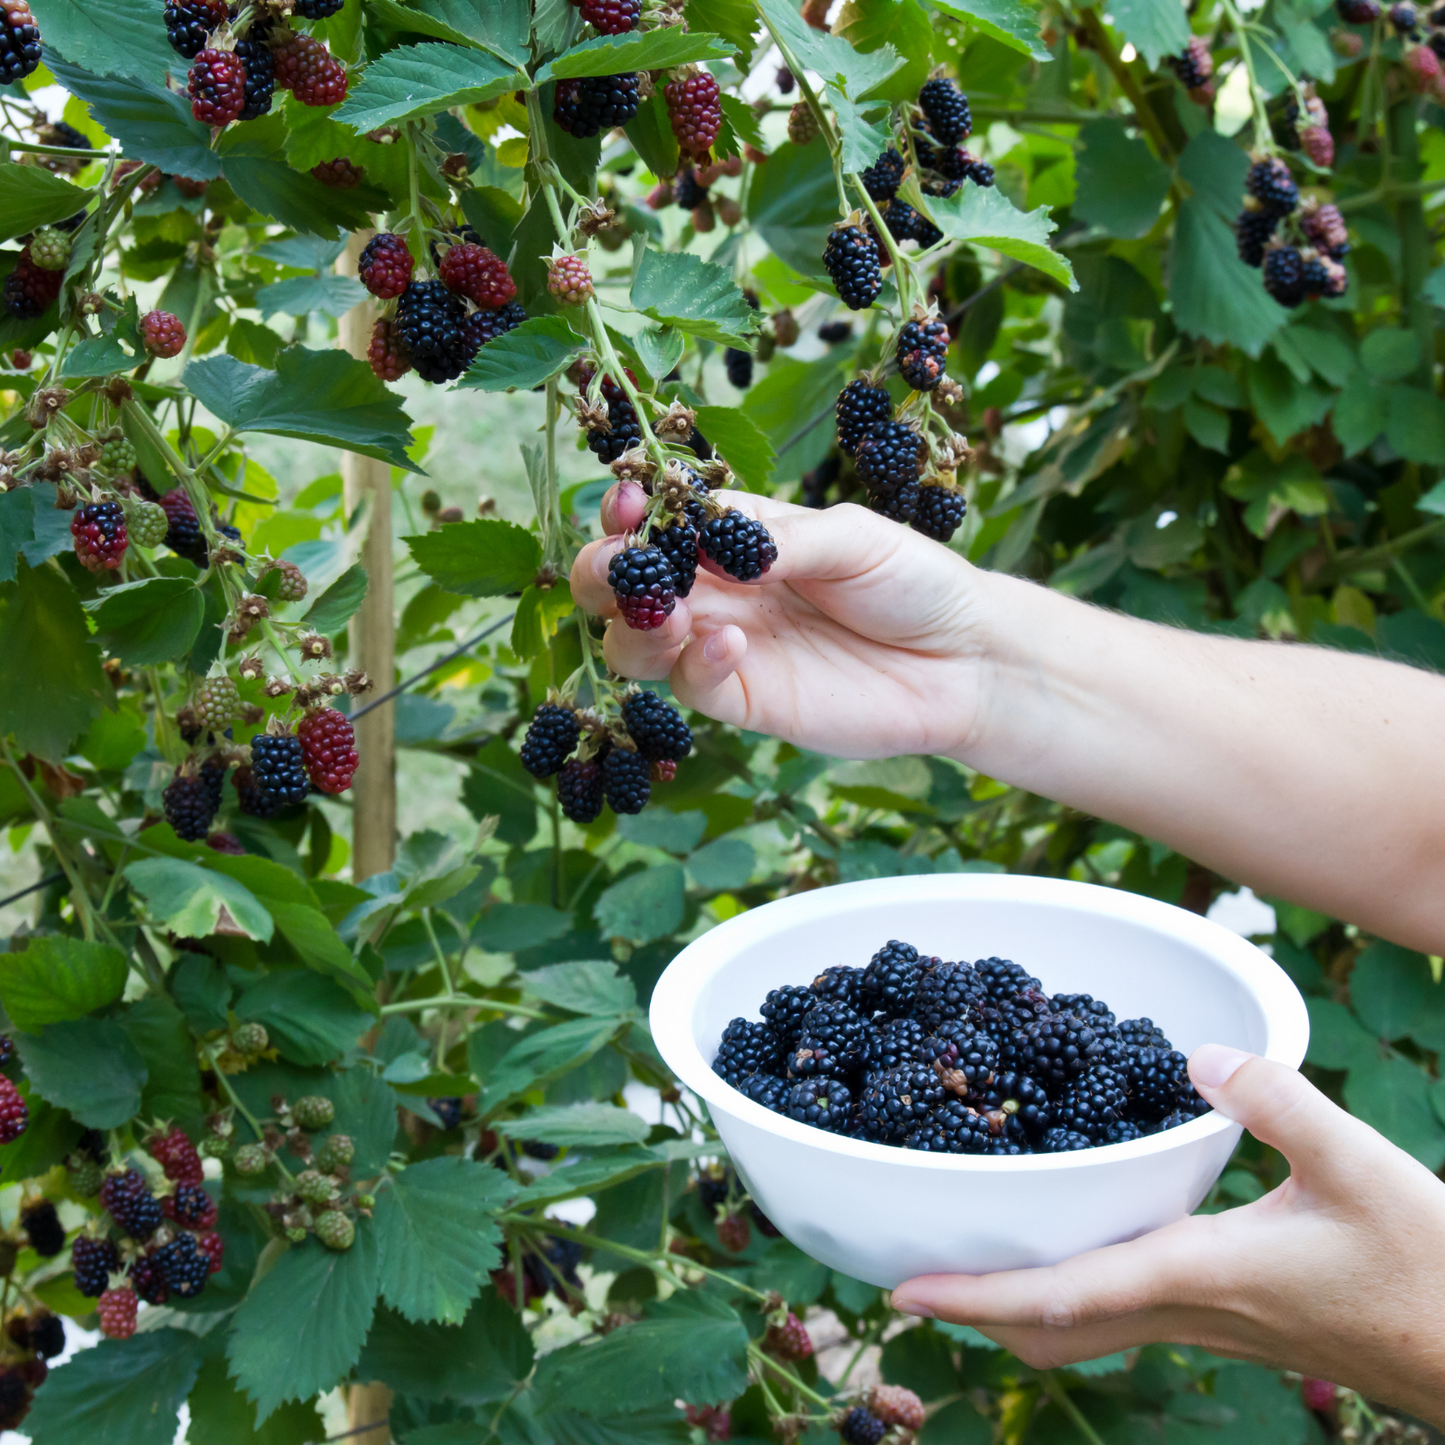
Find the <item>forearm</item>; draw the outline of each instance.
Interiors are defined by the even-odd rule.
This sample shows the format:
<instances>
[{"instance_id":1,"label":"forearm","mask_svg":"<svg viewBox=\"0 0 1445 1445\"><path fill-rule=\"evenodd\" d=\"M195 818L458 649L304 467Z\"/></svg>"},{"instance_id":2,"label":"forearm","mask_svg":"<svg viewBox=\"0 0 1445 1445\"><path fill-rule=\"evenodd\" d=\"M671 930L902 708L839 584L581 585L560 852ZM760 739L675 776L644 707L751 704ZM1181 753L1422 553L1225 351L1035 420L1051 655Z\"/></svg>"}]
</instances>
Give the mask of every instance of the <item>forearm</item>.
<instances>
[{"instance_id":1,"label":"forearm","mask_svg":"<svg viewBox=\"0 0 1445 1445\"><path fill-rule=\"evenodd\" d=\"M1322 649L1211 637L1150 624L1094 608L1015 578L980 576L986 600L986 651L978 722L958 756L971 767L1137 830L1259 891L1284 896L1430 952L1445 952L1445 905L1439 885L1445 862L1445 755L1439 738L1445 715L1445 680L1416 669Z\"/></svg>"}]
</instances>

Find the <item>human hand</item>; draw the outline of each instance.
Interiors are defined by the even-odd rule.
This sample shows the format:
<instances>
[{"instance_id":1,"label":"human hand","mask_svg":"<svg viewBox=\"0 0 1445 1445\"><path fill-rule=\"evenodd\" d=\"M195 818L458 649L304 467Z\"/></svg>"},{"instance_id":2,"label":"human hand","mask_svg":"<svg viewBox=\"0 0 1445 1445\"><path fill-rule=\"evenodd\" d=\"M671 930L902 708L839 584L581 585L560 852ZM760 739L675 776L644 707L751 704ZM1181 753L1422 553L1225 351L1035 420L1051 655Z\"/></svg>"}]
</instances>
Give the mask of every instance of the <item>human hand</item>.
<instances>
[{"instance_id":1,"label":"human hand","mask_svg":"<svg viewBox=\"0 0 1445 1445\"><path fill-rule=\"evenodd\" d=\"M981 1276L928 1275L909 1280L892 1293L895 1310L975 1326L1036 1368L1052 1368L1152 1342L1198 1345L1216 1354L1259 1361L1348 1386L1438 1424L1445 1422L1445 1333L1438 1322L1445 1289L1445 1187L1422 1165L1335 1105L1293 1070L1232 1049L1209 1044L1190 1057L1191 1080L1209 1102L1288 1158L1292 1175L1259 1201L1221 1214L1192 1217L1134 1241L1084 1254L1054 1267Z\"/></svg>"},{"instance_id":2,"label":"human hand","mask_svg":"<svg viewBox=\"0 0 1445 1445\"><path fill-rule=\"evenodd\" d=\"M679 600L665 625L650 632L634 631L621 621L607 577L608 564L642 520L647 497L634 482L613 487L603 502L602 521L610 536L583 549L570 575L573 596L586 609L609 619L604 655L616 673L644 680L668 678L679 701L714 718L838 757L874 757L907 754L960 754L978 717L988 601L985 577L951 550L852 504L815 511L744 493L725 493L725 503L763 521L778 542L779 558L762 579L740 584L703 559L690 597Z\"/></svg>"}]
</instances>

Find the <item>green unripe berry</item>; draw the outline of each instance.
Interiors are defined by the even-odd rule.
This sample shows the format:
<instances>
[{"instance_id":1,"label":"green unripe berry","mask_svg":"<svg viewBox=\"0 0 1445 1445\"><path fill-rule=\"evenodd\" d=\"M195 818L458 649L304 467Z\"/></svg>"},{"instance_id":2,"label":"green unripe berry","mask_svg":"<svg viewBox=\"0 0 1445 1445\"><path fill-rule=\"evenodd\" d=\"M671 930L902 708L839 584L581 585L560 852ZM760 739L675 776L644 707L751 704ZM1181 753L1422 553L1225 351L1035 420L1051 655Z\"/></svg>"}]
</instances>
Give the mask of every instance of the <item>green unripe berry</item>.
<instances>
[{"instance_id":1,"label":"green unripe berry","mask_svg":"<svg viewBox=\"0 0 1445 1445\"><path fill-rule=\"evenodd\" d=\"M238 1173L248 1176L260 1175L269 1167L270 1159L265 1147L255 1144L243 1146L236 1151L233 1162Z\"/></svg>"},{"instance_id":2,"label":"green unripe berry","mask_svg":"<svg viewBox=\"0 0 1445 1445\"><path fill-rule=\"evenodd\" d=\"M292 1107L292 1113L296 1122L301 1128L312 1131L323 1128L331 1123L335 1116L335 1106L331 1100L323 1096L305 1096L295 1101Z\"/></svg>"},{"instance_id":3,"label":"green unripe berry","mask_svg":"<svg viewBox=\"0 0 1445 1445\"><path fill-rule=\"evenodd\" d=\"M163 544L169 529L169 519L165 511L158 504L142 501L132 501L126 505L127 534L131 543L146 547L155 547Z\"/></svg>"},{"instance_id":4,"label":"green unripe berry","mask_svg":"<svg viewBox=\"0 0 1445 1445\"><path fill-rule=\"evenodd\" d=\"M324 1204L330 1201L336 1192L336 1181L326 1174L314 1169L308 1169L299 1174L295 1181L295 1192L302 1200L312 1204Z\"/></svg>"},{"instance_id":5,"label":"green unripe berry","mask_svg":"<svg viewBox=\"0 0 1445 1445\"><path fill-rule=\"evenodd\" d=\"M299 1226L292 1226L286 1230L286 1238L293 1244L300 1244L304 1242L306 1238L306 1230Z\"/></svg>"},{"instance_id":6,"label":"green unripe berry","mask_svg":"<svg viewBox=\"0 0 1445 1445\"><path fill-rule=\"evenodd\" d=\"M99 1192L105 1177L103 1167L91 1160L73 1156L68 1163L68 1181L71 1192L79 1198L94 1198Z\"/></svg>"},{"instance_id":7,"label":"green unripe berry","mask_svg":"<svg viewBox=\"0 0 1445 1445\"><path fill-rule=\"evenodd\" d=\"M240 713L241 701L236 683L227 676L207 678L198 691L194 705L197 720L203 728L218 730ZM242 1025L259 1029L263 1040L267 1037L264 1027L257 1025ZM260 1053L265 1046L265 1042L255 1053Z\"/></svg>"},{"instance_id":8,"label":"green unripe berry","mask_svg":"<svg viewBox=\"0 0 1445 1445\"><path fill-rule=\"evenodd\" d=\"M275 571L278 575L275 595L279 601L292 602L303 600L308 593L308 581L301 569L293 562L283 559L277 559L269 563L265 572Z\"/></svg>"},{"instance_id":9,"label":"green unripe berry","mask_svg":"<svg viewBox=\"0 0 1445 1445\"><path fill-rule=\"evenodd\" d=\"M71 236L52 227L43 227L33 235L29 247L31 260L40 269L53 272L63 271L69 263L72 246Z\"/></svg>"},{"instance_id":10,"label":"green unripe berry","mask_svg":"<svg viewBox=\"0 0 1445 1445\"><path fill-rule=\"evenodd\" d=\"M197 1148L202 1157L223 1159L230 1153L231 1141L216 1134L212 1134L205 1136Z\"/></svg>"},{"instance_id":11,"label":"green unripe berry","mask_svg":"<svg viewBox=\"0 0 1445 1445\"><path fill-rule=\"evenodd\" d=\"M137 465L138 457L134 447L125 437L117 437L107 441L101 446L95 469L103 475L114 477L130 472Z\"/></svg>"},{"instance_id":12,"label":"green unripe berry","mask_svg":"<svg viewBox=\"0 0 1445 1445\"><path fill-rule=\"evenodd\" d=\"M259 1057L269 1046L269 1033L262 1024L254 1022L240 1024L233 1032L231 1041L234 1049L243 1056L250 1058Z\"/></svg>"},{"instance_id":13,"label":"green unripe berry","mask_svg":"<svg viewBox=\"0 0 1445 1445\"><path fill-rule=\"evenodd\" d=\"M323 1212L316 1220L316 1235L327 1248L338 1251L348 1250L353 1244L355 1239L355 1226L351 1219L337 1209Z\"/></svg>"},{"instance_id":14,"label":"green unripe berry","mask_svg":"<svg viewBox=\"0 0 1445 1445\"><path fill-rule=\"evenodd\" d=\"M325 1173L334 1173L338 1170L350 1165L354 1157L354 1145L350 1136L342 1134L333 1134L322 1143L315 1157L316 1168Z\"/></svg>"}]
</instances>

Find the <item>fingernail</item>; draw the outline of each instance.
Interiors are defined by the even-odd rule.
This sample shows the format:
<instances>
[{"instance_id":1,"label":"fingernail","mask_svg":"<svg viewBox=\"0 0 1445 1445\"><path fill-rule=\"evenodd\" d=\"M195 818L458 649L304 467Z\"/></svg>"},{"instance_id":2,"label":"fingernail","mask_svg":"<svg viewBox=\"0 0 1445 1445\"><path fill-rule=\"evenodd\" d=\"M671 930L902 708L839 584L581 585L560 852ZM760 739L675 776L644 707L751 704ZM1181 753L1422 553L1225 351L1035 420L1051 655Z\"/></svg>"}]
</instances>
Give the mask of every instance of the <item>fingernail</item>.
<instances>
[{"instance_id":1,"label":"fingernail","mask_svg":"<svg viewBox=\"0 0 1445 1445\"><path fill-rule=\"evenodd\" d=\"M933 1311L923 1304L909 1300L899 1301L895 1299L892 1302L892 1307L896 1312L913 1317L928 1319L936 1318Z\"/></svg>"},{"instance_id":2,"label":"fingernail","mask_svg":"<svg viewBox=\"0 0 1445 1445\"><path fill-rule=\"evenodd\" d=\"M704 641L702 649L704 658L711 662L720 662L725 660L729 649L725 633L720 631L712 634Z\"/></svg>"},{"instance_id":3,"label":"fingernail","mask_svg":"<svg viewBox=\"0 0 1445 1445\"><path fill-rule=\"evenodd\" d=\"M1188 1068L1190 1076L1194 1083L1209 1088L1221 1088L1240 1067L1254 1057L1249 1053L1225 1046L1214 1044L1200 1046L1190 1057Z\"/></svg>"}]
</instances>

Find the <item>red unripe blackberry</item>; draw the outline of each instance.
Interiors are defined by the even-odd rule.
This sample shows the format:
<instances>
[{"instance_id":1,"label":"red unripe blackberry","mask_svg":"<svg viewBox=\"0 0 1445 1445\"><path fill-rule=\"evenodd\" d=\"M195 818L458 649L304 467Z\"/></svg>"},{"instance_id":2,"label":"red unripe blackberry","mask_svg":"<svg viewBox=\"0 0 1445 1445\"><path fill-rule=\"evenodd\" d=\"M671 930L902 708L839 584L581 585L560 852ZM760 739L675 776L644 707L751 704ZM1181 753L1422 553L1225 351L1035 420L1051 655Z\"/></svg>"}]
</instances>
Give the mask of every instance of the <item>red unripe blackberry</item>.
<instances>
[{"instance_id":1,"label":"red unripe blackberry","mask_svg":"<svg viewBox=\"0 0 1445 1445\"><path fill-rule=\"evenodd\" d=\"M839 1435L846 1445L880 1445L890 1426L865 1407L855 1406L844 1415L838 1425Z\"/></svg>"},{"instance_id":2,"label":"red unripe blackberry","mask_svg":"<svg viewBox=\"0 0 1445 1445\"><path fill-rule=\"evenodd\" d=\"M0 1074L0 1145L11 1143L24 1133L29 1121L28 1107L13 1081Z\"/></svg>"},{"instance_id":3,"label":"red unripe blackberry","mask_svg":"<svg viewBox=\"0 0 1445 1445\"><path fill-rule=\"evenodd\" d=\"M609 35L623 33L633 30L638 24L641 9L640 0L573 0L580 12L582 19L601 33Z\"/></svg>"},{"instance_id":4,"label":"red unripe blackberry","mask_svg":"<svg viewBox=\"0 0 1445 1445\"><path fill-rule=\"evenodd\" d=\"M1246 191L1266 210L1278 215L1289 214L1299 203L1298 187L1285 161L1278 156L1261 158L1251 166L1245 181Z\"/></svg>"},{"instance_id":5,"label":"red unripe blackberry","mask_svg":"<svg viewBox=\"0 0 1445 1445\"><path fill-rule=\"evenodd\" d=\"M222 127L239 118L245 106L245 91L246 79L244 62L233 52L208 49L200 51L193 61L188 76L188 92L191 98L193 117L202 124L213 127Z\"/></svg>"},{"instance_id":6,"label":"red unripe blackberry","mask_svg":"<svg viewBox=\"0 0 1445 1445\"><path fill-rule=\"evenodd\" d=\"M1317 206L1312 203L1302 208L1300 220L1301 229L1318 249L1337 261L1349 253L1350 245L1344 218L1335 204Z\"/></svg>"},{"instance_id":7,"label":"red unripe blackberry","mask_svg":"<svg viewBox=\"0 0 1445 1445\"><path fill-rule=\"evenodd\" d=\"M1377 0L1336 0L1336 8L1341 18L1351 24L1369 24L1378 19L1383 10Z\"/></svg>"},{"instance_id":8,"label":"red unripe blackberry","mask_svg":"<svg viewBox=\"0 0 1445 1445\"><path fill-rule=\"evenodd\" d=\"M626 749L613 748L603 760L601 769L604 794L608 804L617 814L637 814L643 811L650 798L651 785L649 764L640 754Z\"/></svg>"},{"instance_id":9,"label":"red unripe blackberry","mask_svg":"<svg viewBox=\"0 0 1445 1445\"><path fill-rule=\"evenodd\" d=\"M161 1166L167 1179L179 1185L200 1186L204 1177L202 1160L188 1135L179 1126L173 1125L164 1131L154 1134L147 1142L147 1151Z\"/></svg>"},{"instance_id":10,"label":"red unripe blackberry","mask_svg":"<svg viewBox=\"0 0 1445 1445\"><path fill-rule=\"evenodd\" d=\"M651 762L651 780L658 783L669 783L675 781L678 763L669 759Z\"/></svg>"},{"instance_id":11,"label":"red unripe blackberry","mask_svg":"<svg viewBox=\"0 0 1445 1445\"><path fill-rule=\"evenodd\" d=\"M653 543L661 553L673 575L675 596L687 598L694 585L698 563L698 532L690 520L684 517L674 520L665 528L653 534Z\"/></svg>"},{"instance_id":12,"label":"red unripe blackberry","mask_svg":"<svg viewBox=\"0 0 1445 1445\"><path fill-rule=\"evenodd\" d=\"M298 725L297 731L311 782L322 794L337 795L350 787L359 761L355 748L354 729L349 719L334 708L322 707L306 715Z\"/></svg>"},{"instance_id":13,"label":"red unripe blackberry","mask_svg":"<svg viewBox=\"0 0 1445 1445\"><path fill-rule=\"evenodd\" d=\"M859 444L875 425L891 419L893 406L891 397L885 389L871 385L862 379L854 379L843 388L838 397L835 407L839 448L846 454L852 455Z\"/></svg>"},{"instance_id":14,"label":"red unripe blackberry","mask_svg":"<svg viewBox=\"0 0 1445 1445\"><path fill-rule=\"evenodd\" d=\"M706 523L700 534L699 547L702 554L729 575L740 581L750 581L765 574L777 558L777 546L769 531L762 523L736 510L730 510Z\"/></svg>"},{"instance_id":15,"label":"red unripe blackberry","mask_svg":"<svg viewBox=\"0 0 1445 1445\"><path fill-rule=\"evenodd\" d=\"M206 846L219 853L231 856L245 856L247 851L245 847L233 833L221 831L209 833L205 840Z\"/></svg>"},{"instance_id":16,"label":"red unripe blackberry","mask_svg":"<svg viewBox=\"0 0 1445 1445\"><path fill-rule=\"evenodd\" d=\"M160 1227L164 1217L159 1201L155 1198L144 1175L133 1167L108 1176L100 1191L100 1202L122 1232L137 1240L146 1240Z\"/></svg>"},{"instance_id":17,"label":"red unripe blackberry","mask_svg":"<svg viewBox=\"0 0 1445 1445\"><path fill-rule=\"evenodd\" d=\"M584 258L580 255L565 255L553 259L549 267L547 283L547 290L564 305L582 305L593 296L593 283Z\"/></svg>"},{"instance_id":18,"label":"red unripe blackberry","mask_svg":"<svg viewBox=\"0 0 1445 1445\"><path fill-rule=\"evenodd\" d=\"M39 30L26 0L4 0L0 5L0 85L10 85L30 75L38 68L41 61L41 39Z\"/></svg>"},{"instance_id":19,"label":"red unripe blackberry","mask_svg":"<svg viewBox=\"0 0 1445 1445\"><path fill-rule=\"evenodd\" d=\"M554 90L553 119L559 128L579 138L587 138L628 123L636 115L640 102L640 82L637 72L623 72L615 75L566 79L557 82Z\"/></svg>"},{"instance_id":20,"label":"red unripe blackberry","mask_svg":"<svg viewBox=\"0 0 1445 1445\"><path fill-rule=\"evenodd\" d=\"M1339 1389L1333 1382L1311 1377L1304 1377L1301 1382L1301 1396L1306 1407L1315 1411L1329 1410L1334 1404Z\"/></svg>"},{"instance_id":21,"label":"red unripe blackberry","mask_svg":"<svg viewBox=\"0 0 1445 1445\"><path fill-rule=\"evenodd\" d=\"M514 299L517 288L503 261L486 247L472 243L463 243L451 247L441 259L439 273L444 284L479 307L494 309L504 307Z\"/></svg>"},{"instance_id":22,"label":"red unripe blackberry","mask_svg":"<svg viewBox=\"0 0 1445 1445\"><path fill-rule=\"evenodd\" d=\"M751 1229L746 1217L731 1213L718 1222L717 1227L718 1238L724 1249L734 1253L740 1253L747 1249L751 1236Z\"/></svg>"},{"instance_id":23,"label":"red unripe blackberry","mask_svg":"<svg viewBox=\"0 0 1445 1445\"><path fill-rule=\"evenodd\" d=\"M1335 149L1332 134L1326 127L1316 125L1302 127L1298 132L1300 147L1314 164L1323 168L1329 168L1333 164Z\"/></svg>"},{"instance_id":24,"label":"red unripe blackberry","mask_svg":"<svg viewBox=\"0 0 1445 1445\"><path fill-rule=\"evenodd\" d=\"M1177 56L1166 57L1166 61L1186 90L1192 91L1201 88L1213 76L1213 62L1207 41L1201 36L1192 34L1183 53Z\"/></svg>"},{"instance_id":25,"label":"red unripe blackberry","mask_svg":"<svg viewBox=\"0 0 1445 1445\"><path fill-rule=\"evenodd\" d=\"M1304 275L1304 263L1298 248L1291 245L1274 245L1267 249L1263 263L1263 281L1265 289L1280 305L1290 308L1298 307L1305 298Z\"/></svg>"},{"instance_id":26,"label":"red unripe blackberry","mask_svg":"<svg viewBox=\"0 0 1445 1445\"><path fill-rule=\"evenodd\" d=\"M859 227L851 224L836 228L829 233L822 258L824 267L833 283L839 297L850 310L862 310L872 306L882 287L878 243Z\"/></svg>"},{"instance_id":27,"label":"red unripe blackberry","mask_svg":"<svg viewBox=\"0 0 1445 1445\"><path fill-rule=\"evenodd\" d=\"M669 760L676 762L690 754L693 741L691 731L678 711L648 689L628 695L622 705L622 717L629 736L642 756L650 761Z\"/></svg>"},{"instance_id":28,"label":"red unripe blackberry","mask_svg":"<svg viewBox=\"0 0 1445 1445\"><path fill-rule=\"evenodd\" d=\"M90 503L78 508L72 515L71 529L76 557L87 570L97 574L120 568L128 543L124 511L120 503L111 501Z\"/></svg>"},{"instance_id":29,"label":"red unripe blackberry","mask_svg":"<svg viewBox=\"0 0 1445 1445\"><path fill-rule=\"evenodd\" d=\"M918 432L903 422L889 420L875 425L858 444L855 463L858 475L870 492L880 493L889 492L919 479L922 440Z\"/></svg>"},{"instance_id":30,"label":"red unripe blackberry","mask_svg":"<svg viewBox=\"0 0 1445 1445\"><path fill-rule=\"evenodd\" d=\"M288 559L275 559L268 564L266 571L280 574L276 592L278 600L292 602L303 600L307 596L309 585L307 579L299 566Z\"/></svg>"},{"instance_id":31,"label":"red unripe blackberry","mask_svg":"<svg viewBox=\"0 0 1445 1445\"><path fill-rule=\"evenodd\" d=\"M24 372L29 369L33 361L33 356L31 352L16 348L11 355L11 363L15 370Z\"/></svg>"},{"instance_id":32,"label":"red unripe blackberry","mask_svg":"<svg viewBox=\"0 0 1445 1445\"><path fill-rule=\"evenodd\" d=\"M722 113L719 87L708 71L683 71L664 87L664 98L673 132L683 156L705 164L710 157L710 150L721 127Z\"/></svg>"},{"instance_id":33,"label":"red unripe blackberry","mask_svg":"<svg viewBox=\"0 0 1445 1445\"><path fill-rule=\"evenodd\" d=\"M1417 91L1426 92L1433 88L1440 77L1441 71L1440 61L1432 48L1423 45L1413 47L1405 53L1404 60L1405 68L1412 84Z\"/></svg>"},{"instance_id":34,"label":"red unripe blackberry","mask_svg":"<svg viewBox=\"0 0 1445 1445\"><path fill-rule=\"evenodd\" d=\"M654 546L625 548L610 560L608 578L624 621L635 630L652 630L662 625L674 609L676 596L674 578L660 549Z\"/></svg>"},{"instance_id":35,"label":"red unripe blackberry","mask_svg":"<svg viewBox=\"0 0 1445 1445\"><path fill-rule=\"evenodd\" d=\"M859 178L871 199L880 202L892 200L904 176L905 162L897 150L890 147L881 153L873 164L859 174Z\"/></svg>"},{"instance_id":36,"label":"red unripe blackberry","mask_svg":"<svg viewBox=\"0 0 1445 1445\"><path fill-rule=\"evenodd\" d=\"M394 233L382 232L372 238L363 249L358 262L359 279L371 294L383 300L395 299L403 294L410 282L415 268L415 260L404 238Z\"/></svg>"},{"instance_id":37,"label":"red unripe blackberry","mask_svg":"<svg viewBox=\"0 0 1445 1445\"><path fill-rule=\"evenodd\" d=\"M308 106L329 106L337 104L346 97L349 82L345 67L333 57L325 45L308 35L293 33L274 53L277 85L292 92L298 102Z\"/></svg>"},{"instance_id":38,"label":"red unripe blackberry","mask_svg":"<svg viewBox=\"0 0 1445 1445\"><path fill-rule=\"evenodd\" d=\"M33 319L41 316L58 297L63 283L63 272L48 271L36 265L31 257L30 251L27 246L22 252L14 268L6 278L3 290L3 302L8 312L20 319Z\"/></svg>"},{"instance_id":39,"label":"red unripe blackberry","mask_svg":"<svg viewBox=\"0 0 1445 1445\"><path fill-rule=\"evenodd\" d=\"M183 1232L157 1250L154 1256L155 1266L171 1292L179 1298L193 1298L202 1292L211 1272L210 1256L199 1249L195 1234Z\"/></svg>"},{"instance_id":40,"label":"red unripe blackberry","mask_svg":"<svg viewBox=\"0 0 1445 1445\"><path fill-rule=\"evenodd\" d=\"M947 325L939 318L923 320L910 320L901 329L896 346L896 359L901 375L915 391L932 391L944 377L947 352L951 337Z\"/></svg>"},{"instance_id":41,"label":"red unripe blackberry","mask_svg":"<svg viewBox=\"0 0 1445 1445\"><path fill-rule=\"evenodd\" d=\"M601 814L604 802L601 766L595 761L567 761L557 774L558 799L561 811L566 818L581 825L591 824Z\"/></svg>"},{"instance_id":42,"label":"red unripe blackberry","mask_svg":"<svg viewBox=\"0 0 1445 1445\"><path fill-rule=\"evenodd\" d=\"M464 305L439 281L424 281L411 284L399 301L395 322L395 335L401 349L409 358L422 379L435 384L453 380L465 370L474 352L469 348Z\"/></svg>"},{"instance_id":43,"label":"red unripe blackberry","mask_svg":"<svg viewBox=\"0 0 1445 1445\"><path fill-rule=\"evenodd\" d=\"M114 1289L107 1289L100 1297L97 1305L101 1332L107 1339L122 1340L130 1338L135 1332L138 1308L138 1300L135 1292L128 1284Z\"/></svg>"},{"instance_id":44,"label":"red unripe blackberry","mask_svg":"<svg viewBox=\"0 0 1445 1445\"><path fill-rule=\"evenodd\" d=\"M874 1414L887 1425L894 1426L911 1431L921 1430L925 1422L925 1411L921 1399L915 1392L902 1386L879 1384L873 1387L869 1395L868 1404Z\"/></svg>"},{"instance_id":45,"label":"red unripe blackberry","mask_svg":"<svg viewBox=\"0 0 1445 1445\"><path fill-rule=\"evenodd\" d=\"M942 486L925 486L920 488L911 523L913 529L939 542L947 543L965 518L967 505L966 500L961 492Z\"/></svg>"},{"instance_id":46,"label":"red unripe blackberry","mask_svg":"<svg viewBox=\"0 0 1445 1445\"><path fill-rule=\"evenodd\" d=\"M559 771L568 757L576 750L580 737L580 729L575 712L571 708L552 703L543 703L537 709L527 729L520 753L521 764L533 776L540 779L551 776Z\"/></svg>"},{"instance_id":47,"label":"red unripe blackberry","mask_svg":"<svg viewBox=\"0 0 1445 1445\"><path fill-rule=\"evenodd\" d=\"M43 1258L54 1258L65 1248L66 1231L58 1216L54 1203L42 1198L24 1205L21 1210L20 1223L27 1235L31 1247Z\"/></svg>"},{"instance_id":48,"label":"red unripe blackberry","mask_svg":"<svg viewBox=\"0 0 1445 1445\"><path fill-rule=\"evenodd\" d=\"M919 92L918 103L927 121L929 131L943 146L956 146L971 133L971 116L969 103L953 79L945 77L937 77L925 83Z\"/></svg>"},{"instance_id":49,"label":"red unripe blackberry","mask_svg":"<svg viewBox=\"0 0 1445 1445\"><path fill-rule=\"evenodd\" d=\"M147 349L152 355L165 359L174 357L183 350L186 340L186 333L183 325L177 317L169 313L153 310L141 319L140 328L142 339Z\"/></svg>"},{"instance_id":50,"label":"red unripe blackberry","mask_svg":"<svg viewBox=\"0 0 1445 1445\"><path fill-rule=\"evenodd\" d=\"M346 156L339 156L310 168L312 176L330 189L343 190L353 189L361 183L365 176L365 169L354 164Z\"/></svg>"},{"instance_id":51,"label":"red unripe blackberry","mask_svg":"<svg viewBox=\"0 0 1445 1445\"><path fill-rule=\"evenodd\" d=\"M197 1239L197 1247L208 1257L211 1274L218 1273L224 1265L224 1239L219 1233L211 1231L200 1234Z\"/></svg>"},{"instance_id":52,"label":"red unripe blackberry","mask_svg":"<svg viewBox=\"0 0 1445 1445\"><path fill-rule=\"evenodd\" d=\"M216 813L216 805L206 781L198 776L188 776L178 769L176 775L163 791L162 798L165 818L178 837L186 841L198 842L205 838Z\"/></svg>"},{"instance_id":53,"label":"red unripe blackberry","mask_svg":"<svg viewBox=\"0 0 1445 1445\"><path fill-rule=\"evenodd\" d=\"M303 748L298 738L291 735L258 734L251 739L251 780L254 786L279 804L297 804L304 802L309 790Z\"/></svg>"},{"instance_id":54,"label":"red unripe blackberry","mask_svg":"<svg viewBox=\"0 0 1445 1445\"><path fill-rule=\"evenodd\" d=\"M375 323L368 349L368 361L375 375L385 382L394 382L409 372L412 368L400 345L393 322L386 318L379 318Z\"/></svg>"}]
</instances>

